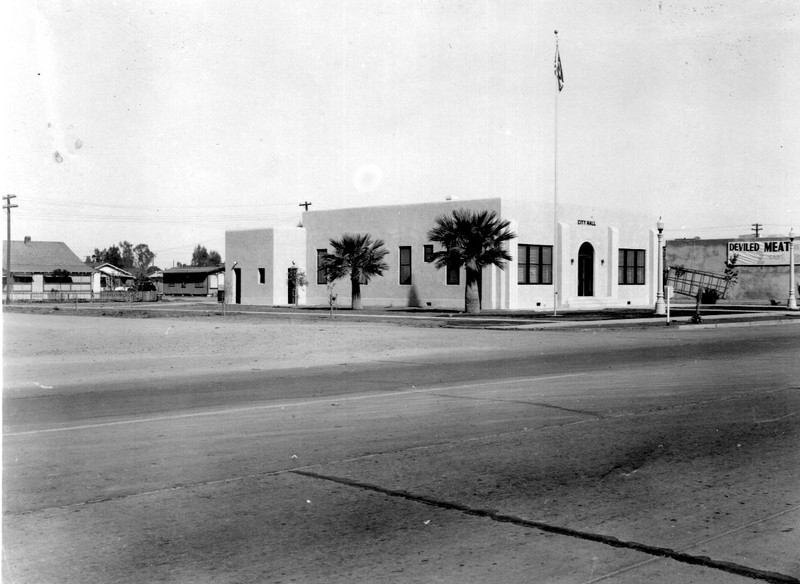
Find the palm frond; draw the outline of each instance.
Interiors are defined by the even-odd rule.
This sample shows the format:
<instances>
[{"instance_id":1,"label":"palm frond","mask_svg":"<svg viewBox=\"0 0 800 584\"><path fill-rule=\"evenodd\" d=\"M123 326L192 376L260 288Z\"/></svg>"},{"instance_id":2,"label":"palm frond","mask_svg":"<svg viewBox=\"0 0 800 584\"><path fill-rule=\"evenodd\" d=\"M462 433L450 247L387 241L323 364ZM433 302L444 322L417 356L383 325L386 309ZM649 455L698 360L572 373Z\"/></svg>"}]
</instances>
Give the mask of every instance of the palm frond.
<instances>
[{"instance_id":1,"label":"palm frond","mask_svg":"<svg viewBox=\"0 0 800 584\"><path fill-rule=\"evenodd\" d=\"M495 211L483 210L455 209L449 214L440 215L436 218L434 227L430 229L427 235L429 240L440 244L445 250L434 253L434 261L437 268L456 265L478 270L490 265L495 265L502 268L504 261L510 261L511 257L505 248L504 244L517 236L509 228L511 222L499 218Z\"/></svg>"},{"instance_id":2,"label":"palm frond","mask_svg":"<svg viewBox=\"0 0 800 584\"><path fill-rule=\"evenodd\" d=\"M383 259L389 253L384 246L385 242L380 239L373 240L370 234L354 234L346 233L338 239L332 238L329 242L333 251L323 256L323 265L328 272L330 279L335 280L349 275L351 279L368 282L372 277L382 275L384 271L388 269L388 265Z\"/></svg>"}]
</instances>

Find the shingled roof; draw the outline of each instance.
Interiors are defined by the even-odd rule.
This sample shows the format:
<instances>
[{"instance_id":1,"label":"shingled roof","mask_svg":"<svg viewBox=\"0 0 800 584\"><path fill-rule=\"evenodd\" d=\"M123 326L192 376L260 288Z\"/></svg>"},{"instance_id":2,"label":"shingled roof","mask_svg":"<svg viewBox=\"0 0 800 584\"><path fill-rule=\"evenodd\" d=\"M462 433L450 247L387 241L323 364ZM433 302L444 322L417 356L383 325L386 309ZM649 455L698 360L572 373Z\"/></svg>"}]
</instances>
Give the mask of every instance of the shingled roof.
<instances>
[{"instance_id":1,"label":"shingled roof","mask_svg":"<svg viewBox=\"0 0 800 584\"><path fill-rule=\"evenodd\" d=\"M82 261L64 242L28 241L11 241L11 273L51 273L57 269L67 270L71 273L77 273L87 274L92 273L93 269ZM7 242L3 241L2 258L4 262L7 256Z\"/></svg>"},{"instance_id":2,"label":"shingled roof","mask_svg":"<svg viewBox=\"0 0 800 584\"><path fill-rule=\"evenodd\" d=\"M209 275L217 273L224 272L225 270L224 266L214 266L192 267L188 267L171 268L164 270L164 274L198 274Z\"/></svg>"},{"instance_id":3,"label":"shingled roof","mask_svg":"<svg viewBox=\"0 0 800 584\"><path fill-rule=\"evenodd\" d=\"M170 268L163 271L164 283L193 282L200 282L210 275L225 272L224 266L205 266L203 267L192 267Z\"/></svg>"}]
</instances>

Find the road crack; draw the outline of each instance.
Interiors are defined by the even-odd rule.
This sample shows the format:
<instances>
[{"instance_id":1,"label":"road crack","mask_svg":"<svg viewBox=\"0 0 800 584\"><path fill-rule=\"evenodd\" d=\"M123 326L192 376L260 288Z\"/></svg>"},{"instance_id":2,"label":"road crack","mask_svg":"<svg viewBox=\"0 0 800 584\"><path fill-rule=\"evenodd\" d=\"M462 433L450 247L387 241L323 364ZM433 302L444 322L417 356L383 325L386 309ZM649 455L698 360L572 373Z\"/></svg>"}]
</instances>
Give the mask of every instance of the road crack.
<instances>
[{"instance_id":1,"label":"road crack","mask_svg":"<svg viewBox=\"0 0 800 584\"><path fill-rule=\"evenodd\" d=\"M582 415L591 416L603 420L605 416L593 411L568 408L551 404L540 402L536 402L525 400L513 400L496 398L484 397L463 396L439 393L437 392L435 397L442 397L454 399L484 401L502 403L513 403L552 409Z\"/></svg>"},{"instance_id":2,"label":"road crack","mask_svg":"<svg viewBox=\"0 0 800 584\"><path fill-rule=\"evenodd\" d=\"M487 518L497 522L527 527L572 538L600 543L611 547L629 549L650 555L674 560L682 563L701 566L733 574L776 584L800 584L800 580L792 576L758 569L731 562L724 561L633 541L624 541L612 536L578 530L512 515L502 514L495 510L478 508L456 502L444 500L400 490L389 489L373 484L335 476L322 474L305 470L291 470L290 473L374 492L415 502L443 509L456 511L469 515Z\"/></svg>"}]
</instances>

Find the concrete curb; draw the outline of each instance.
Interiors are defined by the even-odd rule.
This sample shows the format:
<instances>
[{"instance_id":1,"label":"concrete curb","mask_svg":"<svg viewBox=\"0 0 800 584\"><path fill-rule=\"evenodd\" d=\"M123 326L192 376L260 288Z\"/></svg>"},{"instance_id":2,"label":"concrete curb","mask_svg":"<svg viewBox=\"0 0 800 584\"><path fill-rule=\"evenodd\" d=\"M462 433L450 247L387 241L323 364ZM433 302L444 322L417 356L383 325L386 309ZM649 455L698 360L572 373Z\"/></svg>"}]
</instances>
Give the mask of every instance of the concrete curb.
<instances>
[{"instance_id":1,"label":"concrete curb","mask_svg":"<svg viewBox=\"0 0 800 584\"><path fill-rule=\"evenodd\" d=\"M489 330L502 330L507 331L514 330L537 331L582 328L626 328L648 326L646 327L666 328L673 330L699 330L721 328L731 328L780 325L785 324L800 324L800 318L789 318L787 319L760 319L732 322L709 322L698 324L694 324L685 321L679 322L674 320L668 325L661 320L645 319L612 320L594 321L567 321L556 323L537 323L513 325L492 325L482 326L478 325L471 327L461 325L453 328L479 328Z\"/></svg>"},{"instance_id":2,"label":"concrete curb","mask_svg":"<svg viewBox=\"0 0 800 584\"><path fill-rule=\"evenodd\" d=\"M706 323L696 324L686 323L675 325L670 325L671 328L682 330L695 330L721 328L736 328L741 327L766 326L788 324L800 324L800 319L791 319L770 320L754 321L735 322L725 323Z\"/></svg>"}]
</instances>

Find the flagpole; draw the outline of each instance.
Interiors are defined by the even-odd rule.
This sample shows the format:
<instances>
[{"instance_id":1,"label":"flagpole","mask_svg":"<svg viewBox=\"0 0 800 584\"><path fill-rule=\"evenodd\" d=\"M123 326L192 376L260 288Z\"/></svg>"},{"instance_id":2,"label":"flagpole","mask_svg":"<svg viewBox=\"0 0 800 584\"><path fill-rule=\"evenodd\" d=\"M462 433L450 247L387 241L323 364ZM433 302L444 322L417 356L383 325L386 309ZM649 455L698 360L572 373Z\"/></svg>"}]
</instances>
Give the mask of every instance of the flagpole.
<instances>
[{"instance_id":1,"label":"flagpole","mask_svg":"<svg viewBox=\"0 0 800 584\"><path fill-rule=\"evenodd\" d=\"M558 295L558 277L559 273L558 269L559 265L558 246L558 140L558 95L560 91L560 57L558 47L558 31L555 29L556 54L554 64L554 73L556 77L555 94L554 123L554 214L553 255L552 259L553 273L553 294L554 298L553 315L557 317Z\"/></svg>"}]
</instances>

